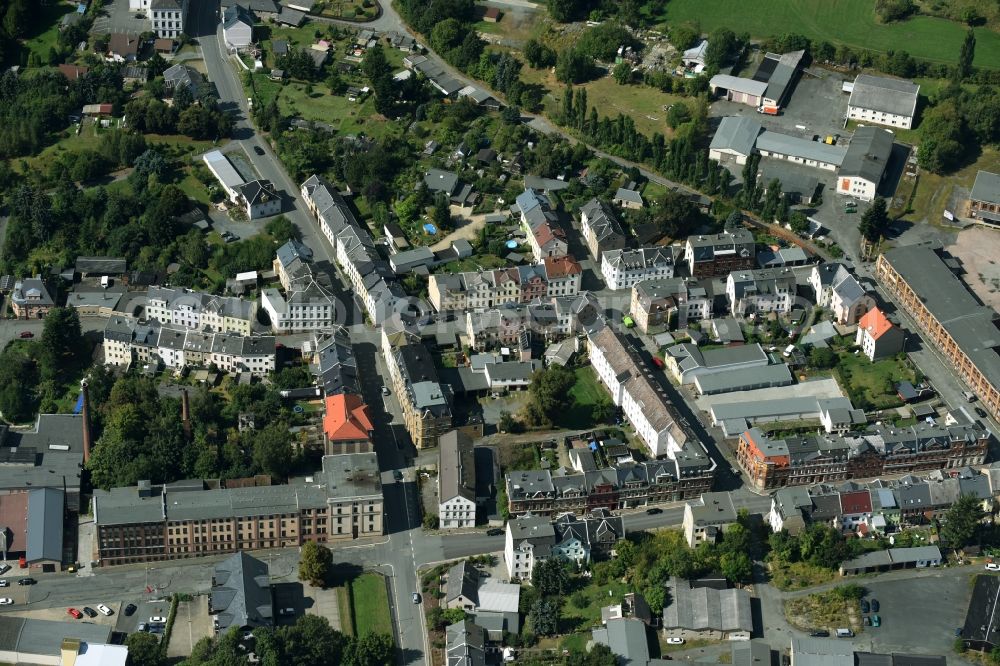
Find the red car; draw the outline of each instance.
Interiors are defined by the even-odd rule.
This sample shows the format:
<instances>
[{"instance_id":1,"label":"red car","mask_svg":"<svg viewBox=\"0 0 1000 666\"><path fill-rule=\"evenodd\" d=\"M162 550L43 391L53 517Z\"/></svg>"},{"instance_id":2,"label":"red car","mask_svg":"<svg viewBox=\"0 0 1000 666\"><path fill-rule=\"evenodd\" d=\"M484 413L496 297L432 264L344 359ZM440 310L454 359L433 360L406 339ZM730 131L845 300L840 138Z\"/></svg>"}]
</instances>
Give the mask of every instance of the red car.
<instances>
[{"instance_id":1,"label":"red car","mask_svg":"<svg viewBox=\"0 0 1000 666\"><path fill-rule=\"evenodd\" d=\"M19 338L33 338L34 336L33 332L29 331L22 331L20 334Z\"/></svg>"},{"instance_id":2,"label":"red car","mask_svg":"<svg viewBox=\"0 0 1000 666\"><path fill-rule=\"evenodd\" d=\"M78 610L74 608L69 608L67 611L69 615L76 619L80 619L82 617L82 613Z\"/></svg>"},{"instance_id":3,"label":"red car","mask_svg":"<svg viewBox=\"0 0 1000 666\"><path fill-rule=\"evenodd\" d=\"M653 356L652 358L652 362L656 367L661 369L664 368L664 363L659 357Z\"/></svg>"}]
</instances>

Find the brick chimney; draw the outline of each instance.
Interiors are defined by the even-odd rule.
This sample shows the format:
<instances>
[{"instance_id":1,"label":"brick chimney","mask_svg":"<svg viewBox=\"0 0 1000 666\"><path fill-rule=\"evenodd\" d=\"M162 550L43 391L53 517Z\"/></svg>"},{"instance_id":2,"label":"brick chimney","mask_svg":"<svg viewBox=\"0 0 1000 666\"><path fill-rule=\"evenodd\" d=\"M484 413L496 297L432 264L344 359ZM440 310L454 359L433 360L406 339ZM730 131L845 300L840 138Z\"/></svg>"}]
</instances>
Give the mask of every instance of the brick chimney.
<instances>
[{"instance_id":1,"label":"brick chimney","mask_svg":"<svg viewBox=\"0 0 1000 666\"><path fill-rule=\"evenodd\" d=\"M191 437L191 426L188 391L186 389L182 389L181 401L182 413L182 423L185 436L189 441Z\"/></svg>"},{"instance_id":2,"label":"brick chimney","mask_svg":"<svg viewBox=\"0 0 1000 666\"><path fill-rule=\"evenodd\" d=\"M88 383L86 379L82 379L81 386L83 399L82 408L83 448L84 463L86 464L89 460L92 441L91 428Z\"/></svg>"}]
</instances>

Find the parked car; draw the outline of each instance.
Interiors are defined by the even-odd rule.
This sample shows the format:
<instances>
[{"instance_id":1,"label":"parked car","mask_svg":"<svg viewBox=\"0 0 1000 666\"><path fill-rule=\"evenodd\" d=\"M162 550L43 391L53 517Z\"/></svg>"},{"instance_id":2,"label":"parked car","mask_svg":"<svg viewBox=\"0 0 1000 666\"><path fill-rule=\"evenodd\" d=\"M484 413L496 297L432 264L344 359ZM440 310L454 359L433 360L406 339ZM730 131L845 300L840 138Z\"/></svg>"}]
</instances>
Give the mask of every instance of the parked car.
<instances>
[{"instance_id":1,"label":"parked car","mask_svg":"<svg viewBox=\"0 0 1000 666\"><path fill-rule=\"evenodd\" d=\"M412 595L412 600L414 604L420 604L421 602L421 596L419 593L415 592Z\"/></svg>"},{"instance_id":2,"label":"parked car","mask_svg":"<svg viewBox=\"0 0 1000 666\"><path fill-rule=\"evenodd\" d=\"M19 336L21 338L32 338L34 337L34 333L30 331L22 331Z\"/></svg>"},{"instance_id":3,"label":"parked car","mask_svg":"<svg viewBox=\"0 0 1000 666\"><path fill-rule=\"evenodd\" d=\"M814 631L810 633L810 637L830 637L830 632L826 630L817 630L819 631Z\"/></svg>"},{"instance_id":4,"label":"parked car","mask_svg":"<svg viewBox=\"0 0 1000 666\"><path fill-rule=\"evenodd\" d=\"M402 481L404 477L402 472L399 470L394 470L393 472L393 476L396 481Z\"/></svg>"},{"instance_id":5,"label":"parked car","mask_svg":"<svg viewBox=\"0 0 1000 666\"><path fill-rule=\"evenodd\" d=\"M866 626L871 626L871 620L869 616L865 615L864 617L863 615L863 625Z\"/></svg>"},{"instance_id":6,"label":"parked car","mask_svg":"<svg viewBox=\"0 0 1000 666\"><path fill-rule=\"evenodd\" d=\"M685 643L685 639L678 637L671 637L666 639L667 644L672 645L681 645Z\"/></svg>"},{"instance_id":7,"label":"parked car","mask_svg":"<svg viewBox=\"0 0 1000 666\"><path fill-rule=\"evenodd\" d=\"M138 624L137 629L138 632L143 632L147 631L148 627L146 623L143 622Z\"/></svg>"},{"instance_id":8,"label":"parked car","mask_svg":"<svg viewBox=\"0 0 1000 666\"><path fill-rule=\"evenodd\" d=\"M381 392L383 396L387 396L391 394L390 390L386 387L384 386L381 387Z\"/></svg>"},{"instance_id":9,"label":"parked car","mask_svg":"<svg viewBox=\"0 0 1000 666\"><path fill-rule=\"evenodd\" d=\"M9 586L9 582L5 579L0 579L0 587L7 587Z\"/></svg>"},{"instance_id":10,"label":"parked car","mask_svg":"<svg viewBox=\"0 0 1000 666\"><path fill-rule=\"evenodd\" d=\"M113 611L107 606L103 604L99 604L96 609L105 616L109 616L113 615Z\"/></svg>"},{"instance_id":11,"label":"parked car","mask_svg":"<svg viewBox=\"0 0 1000 666\"><path fill-rule=\"evenodd\" d=\"M283 616L295 616L295 609L290 607L285 607L287 608L280 609L279 614Z\"/></svg>"},{"instance_id":12,"label":"parked car","mask_svg":"<svg viewBox=\"0 0 1000 666\"><path fill-rule=\"evenodd\" d=\"M161 634L165 632L165 625L161 624L157 624L155 625L150 625L147 627L147 631L154 634Z\"/></svg>"},{"instance_id":13,"label":"parked car","mask_svg":"<svg viewBox=\"0 0 1000 666\"><path fill-rule=\"evenodd\" d=\"M18 585L24 586L33 585L38 581L30 577L26 577L18 580Z\"/></svg>"},{"instance_id":14,"label":"parked car","mask_svg":"<svg viewBox=\"0 0 1000 666\"><path fill-rule=\"evenodd\" d=\"M254 638L253 633L252 631L245 631L242 636L242 640L246 641L250 640Z\"/></svg>"},{"instance_id":15,"label":"parked car","mask_svg":"<svg viewBox=\"0 0 1000 666\"><path fill-rule=\"evenodd\" d=\"M265 151L259 146L254 146L254 151L257 155L261 155L261 156L265 154Z\"/></svg>"},{"instance_id":16,"label":"parked car","mask_svg":"<svg viewBox=\"0 0 1000 666\"><path fill-rule=\"evenodd\" d=\"M868 601L864 599L861 599L860 602L861 613L870 613L870 605Z\"/></svg>"},{"instance_id":17,"label":"parked car","mask_svg":"<svg viewBox=\"0 0 1000 666\"><path fill-rule=\"evenodd\" d=\"M881 619L879 615L875 614L871 616L871 622L873 627L880 627L881 621Z\"/></svg>"},{"instance_id":18,"label":"parked car","mask_svg":"<svg viewBox=\"0 0 1000 666\"><path fill-rule=\"evenodd\" d=\"M487 536L500 536L504 534L504 530L500 528L492 528L486 531Z\"/></svg>"},{"instance_id":19,"label":"parked car","mask_svg":"<svg viewBox=\"0 0 1000 666\"><path fill-rule=\"evenodd\" d=\"M132 616L136 612L137 608L135 604L129 603L124 609L125 616Z\"/></svg>"},{"instance_id":20,"label":"parked car","mask_svg":"<svg viewBox=\"0 0 1000 666\"><path fill-rule=\"evenodd\" d=\"M1000 571L1000 563L990 562L985 565L985 569L988 571Z\"/></svg>"},{"instance_id":21,"label":"parked car","mask_svg":"<svg viewBox=\"0 0 1000 666\"><path fill-rule=\"evenodd\" d=\"M148 619L149 624L165 624L167 620L164 616L152 616Z\"/></svg>"},{"instance_id":22,"label":"parked car","mask_svg":"<svg viewBox=\"0 0 1000 666\"><path fill-rule=\"evenodd\" d=\"M879 612L880 609L880 605L878 600L873 598L870 603L871 608L871 612L875 613Z\"/></svg>"},{"instance_id":23,"label":"parked car","mask_svg":"<svg viewBox=\"0 0 1000 666\"><path fill-rule=\"evenodd\" d=\"M12 599L4 597L5 598L0 598L0 605L11 605L14 603Z\"/></svg>"},{"instance_id":24,"label":"parked car","mask_svg":"<svg viewBox=\"0 0 1000 666\"><path fill-rule=\"evenodd\" d=\"M980 407L975 407L974 409L977 415L981 418L986 418L989 416L988 415L986 411Z\"/></svg>"},{"instance_id":25,"label":"parked car","mask_svg":"<svg viewBox=\"0 0 1000 666\"><path fill-rule=\"evenodd\" d=\"M11 565L5 563L4 564L0 564L0 574L4 574L5 573L11 569Z\"/></svg>"},{"instance_id":26,"label":"parked car","mask_svg":"<svg viewBox=\"0 0 1000 666\"><path fill-rule=\"evenodd\" d=\"M97 616L97 612L92 608L86 606L81 610L90 618L92 618Z\"/></svg>"},{"instance_id":27,"label":"parked car","mask_svg":"<svg viewBox=\"0 0 1000 666\"><path fill-rule=\"evenodd\" d=\"M646 510L646 514L649 515L657 515L662 513L662 509L660 508L654 507Z\"/></svg>"},{"instance_id":28,"label":"parked car","mask_svg":"<svg viewBox=\"0 0 1000 666\"><path fill-rule=\"evenodd\" d=\"M82 617L82 613L78 610L74 608L68 608L67 613L71 616L76 619L80 619Z\"/></svg>"}]
</instances>

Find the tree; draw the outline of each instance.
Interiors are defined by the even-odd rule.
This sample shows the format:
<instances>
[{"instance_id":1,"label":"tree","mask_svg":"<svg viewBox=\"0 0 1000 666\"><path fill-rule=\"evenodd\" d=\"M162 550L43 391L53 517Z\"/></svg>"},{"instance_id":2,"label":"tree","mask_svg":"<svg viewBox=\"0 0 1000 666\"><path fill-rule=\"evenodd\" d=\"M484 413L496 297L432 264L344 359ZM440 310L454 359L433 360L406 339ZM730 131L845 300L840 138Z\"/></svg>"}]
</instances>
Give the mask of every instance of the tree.
<instances>
[{"instance_id":1,"label":"tree","mask_svg":"<svg viewBox=\"0 0 1000 666\"><path fill-rule=\"evenodd\" d=\"M691 112L687 105L683 102L678 101L672 104L667 111L666 122L671 129L675 129L682 124L691 120Z\"/></svg>"},{"instance_id":2,"label":"tree","mask_svg":"<svg viewBox=\"0 0 1000 666\"><path fill-rule=\"evenodd\" d=\"M285 479L292 466L294 459L290 433L286 424L282 422L269 424L265 429L256 431L253 436L253 461L256 467L262 472L278 479Z\"/></svg>"},{"instance_id":3,"label":"tree","mask_svg":"<svg viewBox=\"0 0 1000 666\"><path fill-rule=\"evenodd\" d=\"M618 657L607 645L601 644L595 644L591 649L589 653L585 651L572 651L567 661L567 666L618 666Z\"/></svg>"},{"instance_id":4,"label":"tree","mask_svg":"<svg viewBox=\"0 0 1000 666\"><path fill-rule=\"evenodd\" d=\"M137 632L129 635L126 641L129 655L129 663L133 666L161 666L165 663L164 652L161 648L157 636L147 632Z\"/></svg>"},{"instance_id":5,"label":"tree","mask_svg":"<svg viewBox=\"0 0 1000 666\"><path fill-rule=\"evenodd\" d=\"M798 211L791 211L789 218L789 225L792 231L797 234L802 234L808 230L809 226L808 219L806 215Z\"/></svg>"},{"instance_id":6,"label":"tree","mask_svg":"<svg viewBox=\"0 0 1000 666\"><path fill-rule=\"evenodd\" d=\"M431 512L425 512L423 516L422 523L424 528L429 529L438 529L440 525L440 522L438 514Z\"/></svg>"},{"instance_id":7,"label":"tree","mask_svg":"<svg viewBox=\"0 0 1000 666\"><path fill-rule=\"evenodd\" d=\"M584 82L590 78L594 70L594 62L592 58L571 47L565 49L558 54L556 65L556 79L561 82L574 84Z\"/></svg>"},{"instance_id":8,"label":"tree","mask_svg":"<svg viewBox=\"0 0 1000 666\"><path fill-rule=\"evenodd\" d=\"M612 401L606 396L602 396L593 406L591 412L591 417L595 423L606 423L611 421L615 413L615 407Z\"/></svg>"},{"instance_id":9,"label":"tree","mask_svg":"<svg viewBox=\"0 0 1000 666\"><path fill-rule=\"evenodd\" d=\"M975 55L976 38L974 31L970 29L967 32L961 48L956 70L956 74L959 81L968 79L972 73L973 62Z\"/></svg>"},{"instance_id":10,"label":"tree","mask_svg":"<svg viewBox=\"0 0 1000 666\"><path fill-rule=\"evenodd\" d=\"M331 572L332 564L332 554L329 549L314 541L306 541L301 550L298 573L299 580L306 581L316 587L325 588Z\"/></svg>"},{"instance_id":11,"label":"tree","mask_svg":"<svg viewBox=\"0 0 1000 666\"><path fill-rule=\"evenodd\" d=\"M752 563L749 556L746 552L728 552L721 555L720 560L720 567L721 571L726 578L735 582L748 582L752 576Z\"/></svg>"},{"instance_id":12,"label":"tree","mask_svg":"<svg viewBox=\"0 0 1000 666\"><path fill-rule=\"evenodd\" d=\"M361 68L368 81L373 84L378 80L391 74L391 67L385 55L383 48L381 44L377 44L367 51L362 59Z\"/></svg>"},{"instance_id":13,"label":"tree","mask_svg":"<svg viewBox=\"0 0 1000 666\"><path fill-rule=\"evenodd\" d=\"M877 197L863 215L859 224L859 231L863 238L873 243L878 241L882 236L885 228L888 224L889 220L887 212L887 205L885 199Z\"/></svg>"},{"instance_id":14,"label":"tree","mask_svg":"<svg viewBox=\"0 0 1000 666\"><path fill-rule=\"evenodd\" d=\"M631 81L632 75L632 65L626 61L616 64L612 72L613 77L618 84L625 85Z\"/></svg>"},{"instance_id":15,"label":"tree","mask_svg":"<svg viewBox=\"0 0 1000 666\"><path fill-rule=\"evenodd\" d=\"M283 244L289 240L293 239L298 240L301 236L294 224L283 215L279 215L267 223L264 230L273 238L276 243Z\"/></svg>"},{"instance_id":16,"label":"tree","mask_svg":"<svg viewBox=\"0 0 1000 666\"><path fill-rule=\"evenodd\" d=\"M523 51L526 60L531 67L538 69L550 67L556 63L556 54L554 50L533 38L526 41Z\"/></svg>"},{"instance_id":17,"label":"tree","mask_svg":"<svg viewBox=\"0 0 1000 666\"><path fill-rule=\"evenodd\" d=\"M570 581L569 575L562 560L558 558L549 558L535 564L532 574L532 584L543 597L563 595L568 592Z\"/></svg>"},{"instance_id":18,"label":"tree","mask_svg":"<svg viewBox=\"0 0 1000 666\"><path fill-rule=\"evenodd\" d=\"M532 627L535 634L547 636L553 635L558 632L558 624L560 605L557 599L551 598L547 599L543 598L534 602L528 615L528 619Z\"/></svg>"},{"instance_id":19,"label":"tree","mask_svg":"<svg viewBox=\"0 0 1000 666\"><path fill-rule=\"evenodd\" d=\"M830 348L813 347L809 356L810 364L814 367L820 369L826 369L834 367L837 363L837 356Z\"/></svg>"},{"instance_id":20,"label":"tree","mask_svg":"<svg viewBox=\"0 0 1000 666\"><path fill-rule=\"evenodd\" d=\"M941 538L949 547L957 549L977 542L984 513L980 501L974 495L963 495L953 504L944 517L944 521L940 533Z\"/></svg>"},{"instance_id":21,"label":"tree","mask_svg":"<svg viewBox=\"0 0 1000 666\"><path fill-rule=\"evenodd\" d=\"M76 365L77 356L81 353L82 335L78 311L74 308L57 307L50 310L45 318L41 342L42 353L40 359L43 379L55 379L63 376Z\"/></svg>"},{"instance_id":22,"label":"tree","mask_svg":"<svg viewBox=\"0 0 1000 666\"><path fill-rule=\"evenodd\" d=\"M710 34L708 40L708 45L705 50L705 63L707 67L719 69L723 66L735 55L735 51L739 43L734 32L727 28L719 28Z\"/></svg>"},{"instance_id":23,"label":"tree","mask_svg":"<svg viewBox=\"0 0 1000 666\"><path fill-rule=\"evenodd\" d=\"M162 178L166 172L168 167L167 161L160 152L151 148L146 150L135 159L134 165L133 176L135 180L143 184L147 182L149 176L154 175L158 178Z\"/></svg>"},{"instance_id":24,"label":"tree","mask_svg":"<svg viewBox=\"0 0 1000 666\"><path fill-rule=\"evenodd\" d=\"M395 663L395 647L392 637L387 634L369 632L358 638L354 639L347 652L346 664L350 666L390 666ZM326 661L327 664L336 662Z\"/></svg>"},{"instance_id":25,"label":"tree","mask_svg":"<svg viewBox=\"0 0 1000 666\"><path fill-rule=\"evenodd\" d=\"M545 417L552 419L557 415L566 411L573 403L573 399L569 392L576 381L576 377L572 370L558 365L553 365L548 368L536 371L533 376L529 391L534 399L534 403L538 406Z\"/></svg>"},{"instance_id":26,"label":"tree","mask_svg":"<svg viewBox=\"0 0 1000 666\"><path fill-rule=\"evenodd\" d=\"M547 5L550 16L558 22L569 22L573 20L576 15L578 7L577 0L548 0Z\"/></svg>"}]
</instances>

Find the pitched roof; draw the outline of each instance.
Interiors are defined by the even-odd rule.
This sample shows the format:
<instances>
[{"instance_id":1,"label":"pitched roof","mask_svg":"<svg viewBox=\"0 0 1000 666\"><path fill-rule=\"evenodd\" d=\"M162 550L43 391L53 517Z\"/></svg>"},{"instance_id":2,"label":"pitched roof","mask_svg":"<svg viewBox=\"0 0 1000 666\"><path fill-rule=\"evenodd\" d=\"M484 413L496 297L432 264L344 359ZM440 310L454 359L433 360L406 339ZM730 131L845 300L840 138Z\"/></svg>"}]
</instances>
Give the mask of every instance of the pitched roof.
<instances>
[{"instance_id":1,"label":"pitched roof","mask_svg":"<svg viewBox=\"0 0 1000 666\"><path fill-rule=\"evenodd\" d=\"M476 480L473 442L468 436L457 430L452 430L439 437L439 501L444 502L459 496L471 501L475 501L475 490Z\"/></svg>"},{"instance_id":2,"label":"pitched roof","mask_svg":"<svg viewBox=\"0 0 1000 666\"><path fill-rule=\"evenodd\" d=\"M681 628L694 631L711 630L728 632L737 631L753 631L753 626L749 592L741 589L726 589L720 590L707 587L692 587L690 581L672 577L668 585L670 604L663 609L663 625L665 629Z\"/></svg>"},{"instance_id":3,"label":"pitched roof","mask_svg":"<svg viewBox=\"0 0 1000 666\"><path fill-rule=\"evenodd\" d=\"M568 255L557 257L545 257L544 262L547 279L560 278L570 275L574 275L582 273L581 264L572 257Z\"/></svg>"},{"instance_id":4,"label":"pitched roof","mask_svg":"<svg viewBox=\"0 0 1000 666\"><path fill-rule=\"evenodd\" d=\"M865 330L874 340L878 340L882 335L892 329L893 324L878 307L874 307L861 317L858 323L859 328Z\"/></svg>"},{"instance_id":5,"label":"pitched roof","mask_svg":"<svg viewBox=\"0 0 1000 666\"><path fill-rule=\"evenodd\" d=\"M839 176L847 176L860 177L876 184L880 182L892 152L893 140L894 135L888 130L872 126L858 127L853 136L840 165Z\"/></svg>"},{"instance_id":6,"label":"pitched roof","mask_svg":"<svg viewBox=\"0 0 1000 666\"><path fill-rule=\"evenodd\" d=\"M230 627L242 628L247 627L268 626L272 623L273 604L267 564L241 551L217 564L212 578L211 599L211 607L217 615L220 631L224 631Z\"/></svg>"},{"instance_id":7,"label":"pitched roof","mask_svg":"<svg viewBox=\"0 0 1000 666\"><path fill-rule=\"evenodd\" d=\"M763 126L756 120L747 116L739 116L735 117L723 117L710 145L710 150L729 150L744 155L750 155L753 151L754 146Z\"/></svg>"},{"instance_id":8,"label":"pitched roof","mask_svg":"<svg viewBox=\"0 0 1000 666\"><path fill-rule=\"evenodd\" d=\"M325 402L326 411L323 420L324 433L330 441L343 441L363 439L368 439L370 433L374 430L367 405L359 395L347 393L326 396Z\"/></svg>"},{"instance_id":9,"label":"pitched roof","mask_svg":"<svg viewBox=\"0 0 1000 666\"><path fill-rule=\"evenodd\" d=\"M460 596L464 597L478 606L479 573L476 568L468 564L466 560L462 560L448 570L445 597L446 603L450 603Z\"/></svg>"},{"instance_id":10,"label":"pitched roof","mask_svg":"<svg viewBox=\"0 0 1000 666\"><path fill-rule=\"evenodd\" d=\"M861 74L855 80L849 102L849 106L857 107L895 115L913 117L920 87L911 81Z\"/></svg>"},{"instance_id":11,"label":"pitched roof","mask_svg":"<svg viewBox=\"0 0 1000 666\"><path fill-rule=\"evenodd\" d=\"M27 514L27 533L26 556L28 562L50 561L61 562L63 557L63 533L65 510L65 494L63 490L55 488L36 488L29 491Z\"/></svg>"},{"instance_id":12,"label":"pitched roof","mask_svg":"<svg viewBox=\"0 0 1000 666\"><path fill-rule=\"evenodd\" d=\"M993 203L1000 203L1000 175L985 171L979 170L971 192L970 199L976 201L983 201Z\"/></svg>"}]
</instances>

